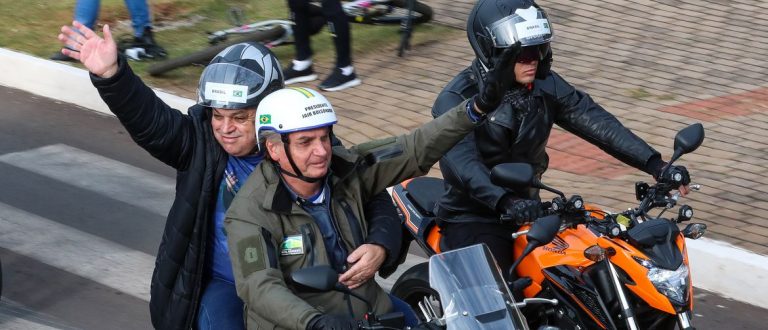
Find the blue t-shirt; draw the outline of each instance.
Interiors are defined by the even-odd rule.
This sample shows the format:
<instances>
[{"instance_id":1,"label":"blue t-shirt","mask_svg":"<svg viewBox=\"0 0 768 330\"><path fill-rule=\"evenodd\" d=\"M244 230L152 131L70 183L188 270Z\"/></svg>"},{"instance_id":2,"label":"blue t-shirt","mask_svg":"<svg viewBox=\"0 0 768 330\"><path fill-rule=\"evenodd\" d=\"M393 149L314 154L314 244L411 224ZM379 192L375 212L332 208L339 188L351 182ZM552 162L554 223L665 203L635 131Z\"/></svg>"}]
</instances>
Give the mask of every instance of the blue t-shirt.
<instances>
[{"instance_id":1,"label":"blue t-shirt","mask_svg":"<svg viewBox=\"0 0 768 330\"><path fill-rule=\"evenodd\" d=\"M226 212L237 192L256 166L264 159L263 154L253 155L254 156L239 157L229 156L226 168L223 177L221 181L214 214L214 225L213 230L209 233L210 237L212 252L212 271L214 277L234 283L234 277L231 262L228 251L227 237L224 231L224 220Z\"/></svg>"},{"instance_id":2,"label":"blue t-shirt","mask_svg":"<svg viewBox=\"0 0 768 330\"><path fill-rule=\"evenodd\" d=\"M295 201L298 201L302 208L312 216L319 228L322 236L331 265L337 272L343 272L345 269L348 252L342 242L337 230L332 212L330 210L330 190L326 182L321 190L317 194L306 199L299 198L297 194L284 182L283 183L291 193Z\"/></svg>"}]
</instances>

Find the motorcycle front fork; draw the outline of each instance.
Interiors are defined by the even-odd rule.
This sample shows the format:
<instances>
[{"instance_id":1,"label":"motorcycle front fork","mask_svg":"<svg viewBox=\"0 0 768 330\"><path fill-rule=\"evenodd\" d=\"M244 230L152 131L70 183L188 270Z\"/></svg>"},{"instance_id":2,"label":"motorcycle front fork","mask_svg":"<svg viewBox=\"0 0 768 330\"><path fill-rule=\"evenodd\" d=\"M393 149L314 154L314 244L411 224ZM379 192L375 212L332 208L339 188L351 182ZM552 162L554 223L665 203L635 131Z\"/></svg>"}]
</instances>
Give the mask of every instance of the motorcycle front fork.
<instances>
[{"instance_id":1,"label":"motorcycle front fork","mask_svg":"<svg viewBox=\"0 0 768 330\"><path fill-rule=\"evenodd\" d=\"M678 325L681 330L692 330L696 329L692 326L690 319L690 313L688 312L682 312L678 314Z\"/></svg>"}]
</instances>

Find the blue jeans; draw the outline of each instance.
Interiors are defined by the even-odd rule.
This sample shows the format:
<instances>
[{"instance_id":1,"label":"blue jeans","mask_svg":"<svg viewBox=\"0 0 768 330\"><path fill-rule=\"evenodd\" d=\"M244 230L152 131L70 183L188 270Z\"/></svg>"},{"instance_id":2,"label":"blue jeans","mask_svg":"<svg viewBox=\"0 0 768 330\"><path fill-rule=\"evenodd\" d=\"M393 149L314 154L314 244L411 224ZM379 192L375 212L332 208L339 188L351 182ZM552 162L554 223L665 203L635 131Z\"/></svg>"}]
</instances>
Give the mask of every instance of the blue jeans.
<instances>
[{"instance_id":1,"label":"blue jeans","mask_svg":"<svg viewBox=\"0 0 768 330\"><path fill-rule=\"evenodd\" d=\"M216 329L230 329L235 330L244 329L243 309L244 305L240 298L237 295L234 283L216 278L212 278L204 290L201 299L197 322L197 328L201 330Z\"/></svg>"},{"instance_id":2,"label":"blue jeans","mask_svg":"<svg viewBox=\"0 0 768 330\"><path fill-rule=\"evenodd\" d=\"M389 294L395 312L403 312L405 319L405 325L409 327L413 327L417 326L420 322L418 317L413 309L404 301L391 294Z\"/></svg>"},{"instance_id":3,"label":"blue jeans","mask_svg":"<svg viewBox=\"0 0 768 330\"><path fill-rule=\"evenodd\" d=\"M139 37L143 35L145 27L151 27L149 12L149 8L146 0L124 0L130 14L134 31L134 36ZM77 0L74 11L74 19L78 21L92 30L98 17L100 6L100 0Z\"/></svg>"}]
</instances>

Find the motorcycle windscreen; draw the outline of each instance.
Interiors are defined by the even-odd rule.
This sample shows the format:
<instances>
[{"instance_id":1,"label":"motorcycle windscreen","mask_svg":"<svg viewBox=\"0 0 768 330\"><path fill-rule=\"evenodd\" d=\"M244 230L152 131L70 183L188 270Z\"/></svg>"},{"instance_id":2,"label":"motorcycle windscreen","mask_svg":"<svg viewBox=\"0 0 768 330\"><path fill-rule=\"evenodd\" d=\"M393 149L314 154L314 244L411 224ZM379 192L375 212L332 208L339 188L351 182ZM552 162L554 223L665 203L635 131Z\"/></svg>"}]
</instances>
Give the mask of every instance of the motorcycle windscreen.
<instances>
[{"instance_id":1,"label":"motorcycle windscreen","mask_svg":"<svg viewBox=\"0 0 768 330\"><path fill-rule=\"evenodd\" d=\"M429 262L429 276L430 284L439 294L448 329L526 329L524 319L518 308L514 305L514 301L490 252L484 244L478 244L472 246L446 252L432 256Z\"/></svg>"}]
</instances>

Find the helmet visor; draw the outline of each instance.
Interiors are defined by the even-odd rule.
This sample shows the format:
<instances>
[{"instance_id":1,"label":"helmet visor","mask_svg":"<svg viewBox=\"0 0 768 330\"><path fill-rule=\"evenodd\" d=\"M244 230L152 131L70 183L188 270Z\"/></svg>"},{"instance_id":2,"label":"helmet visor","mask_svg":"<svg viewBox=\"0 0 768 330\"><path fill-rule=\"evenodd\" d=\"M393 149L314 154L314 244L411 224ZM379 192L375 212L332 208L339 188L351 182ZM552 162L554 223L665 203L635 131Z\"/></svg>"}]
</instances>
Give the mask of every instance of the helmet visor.
<instances>
[{"instance_id":1,"label":"helmet visor","mask_svg":"<svg viewBox=\"0 0 768 330\"><path fill-rule=\"evenodd\" d=\"M487 27L493 42L494 47L499 48L507 48L519 41L523 47L537 45L549 42L552 38L551 24L545 12L534 7L530 7L525 9L519 9L513 14L497 21Z\"/></svg>"},{"instance_id":2,"label":"helmet visor","mask_svg":"<svg viewBox=\"0 0 768 330\"><path fill-rule=\"evenodd\" d=\"M202 75L200 80L199 93L200 97L199 104L216 108L227 109L238 109L247 107L248 101L251 97L249 94L249 90L257 91L265 80L263 75L238 65L226 63L216 63L207 66Z\"/></svg>"}]
</instances>

